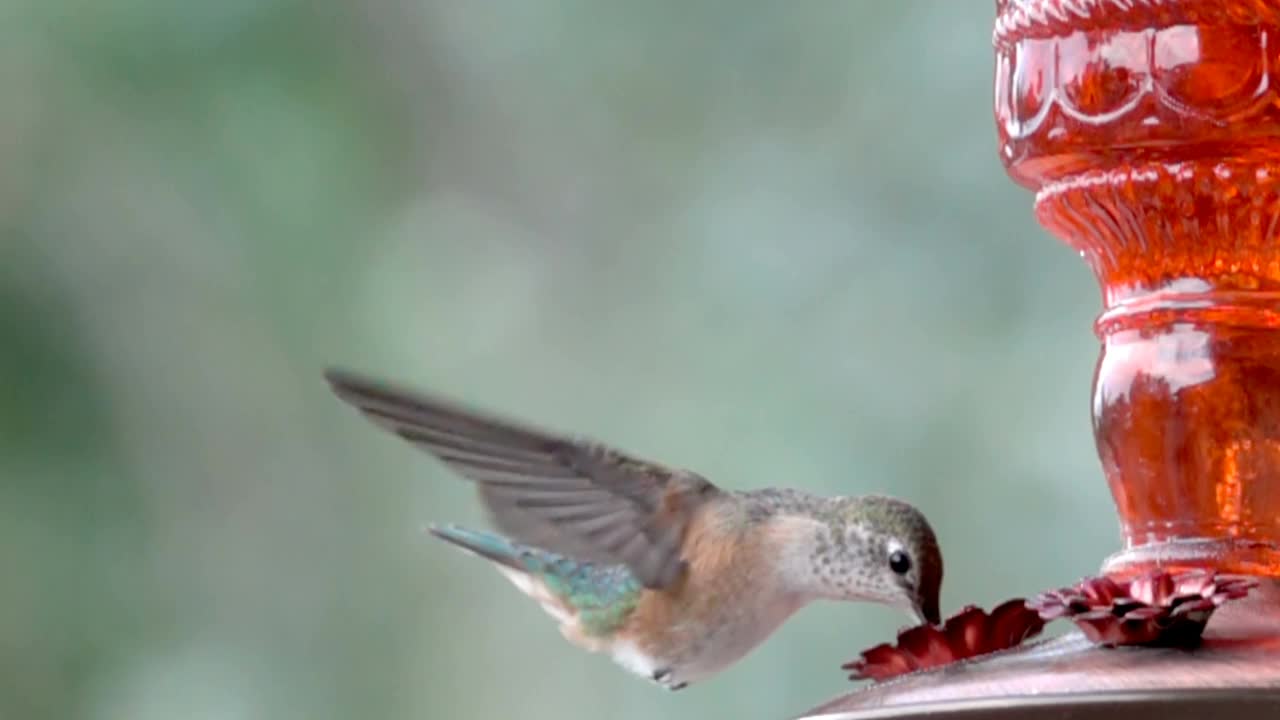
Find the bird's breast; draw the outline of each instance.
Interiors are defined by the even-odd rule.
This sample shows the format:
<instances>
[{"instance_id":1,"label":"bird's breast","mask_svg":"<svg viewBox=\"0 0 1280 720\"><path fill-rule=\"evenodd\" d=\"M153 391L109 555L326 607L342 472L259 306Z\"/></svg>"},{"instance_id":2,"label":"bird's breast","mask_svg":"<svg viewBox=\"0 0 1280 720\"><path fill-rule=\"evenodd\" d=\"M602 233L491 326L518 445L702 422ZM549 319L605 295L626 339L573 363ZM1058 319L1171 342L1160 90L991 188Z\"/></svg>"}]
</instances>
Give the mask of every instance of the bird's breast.
<instances>
[{"instance_id":1,"label":"bird's breast","mask_svg":"<svg viewBox=\"0 0 1280 720\"><path fill-rule=\"evenodd\" d=\"M673 668L683 680L692 681L721 670L760 644L803 603L780 585L775 554L765 538L745 527L722 523L707 523L691 527L685 557L690 567L676 585L661 591L645 590L630 620L620 631L618 639L641 656Z\"/></svg>"}]
</instances>

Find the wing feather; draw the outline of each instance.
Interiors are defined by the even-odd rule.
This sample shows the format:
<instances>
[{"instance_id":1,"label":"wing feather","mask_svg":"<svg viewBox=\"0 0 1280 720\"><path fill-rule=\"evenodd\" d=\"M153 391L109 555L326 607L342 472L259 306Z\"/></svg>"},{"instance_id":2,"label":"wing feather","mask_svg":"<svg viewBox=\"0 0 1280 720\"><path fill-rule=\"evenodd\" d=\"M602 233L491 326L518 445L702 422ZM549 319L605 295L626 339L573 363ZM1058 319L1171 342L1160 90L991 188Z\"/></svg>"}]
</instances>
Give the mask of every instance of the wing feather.
<instances>
[{"instance_id":1,"label":"wing feather","mask_svg":"<svg viewBox=\"0 0 1280 720\"><path fill-rule=\"evenodd\" d=\"M716 487L697 474L633 457L607 445L565 437L474 411L451 402L402 389L349 372L327 371L326 377L336 395L362 412L370 421L425 450L480 487L478 492L498 528L518 541L572 557L626 565L646 587L668 587L686 566L680 552L688 526L705 503L722 495Z\"/></svg>"}]
</instances>

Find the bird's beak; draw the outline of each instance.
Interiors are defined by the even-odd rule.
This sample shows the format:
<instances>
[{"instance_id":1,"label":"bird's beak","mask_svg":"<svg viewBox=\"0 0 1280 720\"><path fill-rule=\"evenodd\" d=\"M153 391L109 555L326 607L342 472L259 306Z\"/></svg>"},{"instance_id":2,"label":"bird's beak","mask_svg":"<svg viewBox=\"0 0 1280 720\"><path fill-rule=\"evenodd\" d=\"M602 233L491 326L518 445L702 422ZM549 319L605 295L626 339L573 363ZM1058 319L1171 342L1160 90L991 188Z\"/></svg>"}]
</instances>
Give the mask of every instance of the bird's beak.
<instances>
[{"instance_id":1,"label":"bird's beak","mask_svg":"<svg viewBox=\"0 0 1280 720\"><path fill-rule=\"evenodd\" d=\"M941 624L941 617L938 599L921 598L916 601L912 610L918 623L926 623L937 626Z\"/></svg>"}]
</instances>

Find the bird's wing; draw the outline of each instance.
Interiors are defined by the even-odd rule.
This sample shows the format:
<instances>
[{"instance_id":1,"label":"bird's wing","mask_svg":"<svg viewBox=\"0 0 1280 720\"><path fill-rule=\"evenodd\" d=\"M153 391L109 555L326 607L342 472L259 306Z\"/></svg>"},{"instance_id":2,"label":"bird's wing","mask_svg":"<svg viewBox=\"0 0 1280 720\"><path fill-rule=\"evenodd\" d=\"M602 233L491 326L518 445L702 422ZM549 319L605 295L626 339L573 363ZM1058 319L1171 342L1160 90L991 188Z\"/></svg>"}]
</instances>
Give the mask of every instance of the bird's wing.
<instances>
[{"instance_id":1,"label":"bird's wing","mask_svg":"<svg viewBox=\"0 0 1280 720\"><path fill-rule=\"evenodd\" d=\"M698 509L722 491L699 475L636 458L600 443L563 437L469 410L442 399L434 398L344 371L330 370L325 375L337 396L357 408L375 423L426 450L478 485L480 494L499 529L517 541L580 559L626 565L647 588L666 588L679 577L686 564L680 553L686 529Z\"/></svg>"}]
</instances>

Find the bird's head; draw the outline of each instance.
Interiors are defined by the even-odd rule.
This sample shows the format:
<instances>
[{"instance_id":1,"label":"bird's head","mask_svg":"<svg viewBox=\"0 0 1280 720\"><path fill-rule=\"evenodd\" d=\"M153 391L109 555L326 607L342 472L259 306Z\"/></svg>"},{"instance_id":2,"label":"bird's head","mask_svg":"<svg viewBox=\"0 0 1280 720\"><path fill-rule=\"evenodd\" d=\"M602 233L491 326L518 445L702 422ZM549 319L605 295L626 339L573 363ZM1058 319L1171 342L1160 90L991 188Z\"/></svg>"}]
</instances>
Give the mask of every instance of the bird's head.
<instances>
[{"instance_id":1,"label":"bird's head","mask_svg":"<svg viewBox=\"0 0 1280 720\"><path fill-rule=\"evenodd\" d=\"M918 622L941 623L940 596L943 574L943 561L935 534L921 511L905 501L879 496L831 498L812 514L811 535L803 550L808 559L803 560L805 583L813 595L827 599L876 602L899 608L915 616Z\"/></svg>"}]
</instances>

